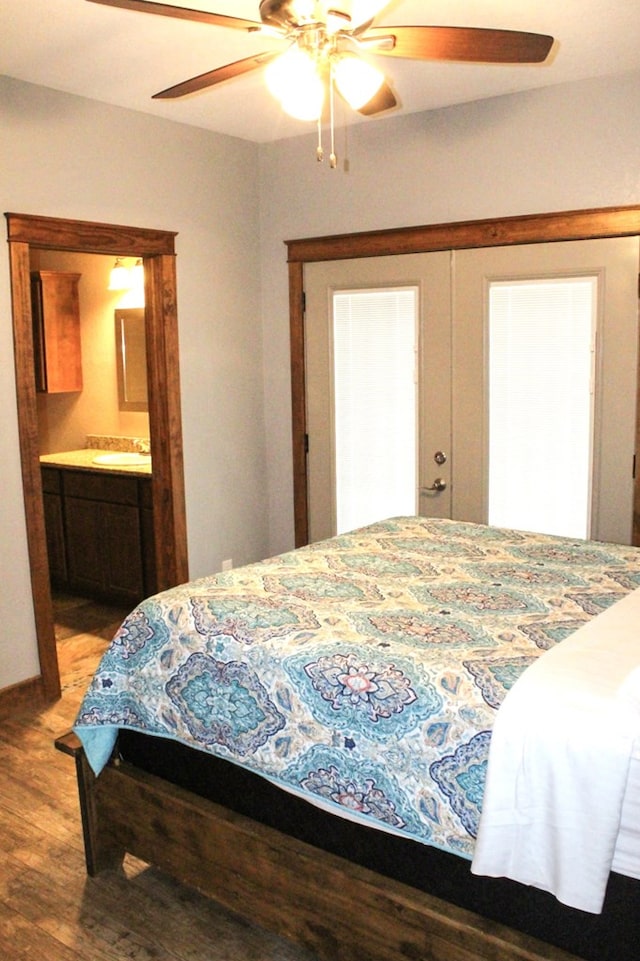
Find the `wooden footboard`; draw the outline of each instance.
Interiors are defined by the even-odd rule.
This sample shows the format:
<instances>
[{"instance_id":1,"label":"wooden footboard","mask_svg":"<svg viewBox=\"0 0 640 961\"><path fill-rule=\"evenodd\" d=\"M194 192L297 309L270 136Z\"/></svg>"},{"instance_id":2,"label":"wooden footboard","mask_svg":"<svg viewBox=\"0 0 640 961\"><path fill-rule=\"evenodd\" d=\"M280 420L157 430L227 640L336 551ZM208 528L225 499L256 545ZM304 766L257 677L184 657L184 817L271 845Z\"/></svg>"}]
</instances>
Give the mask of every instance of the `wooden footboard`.
<instances>
[{"instance_id":1,"label":"wooden footboard","mask_svg":"<svg viewBox=\"0 0 640 961\"><path fill-rule=\"evenodd\" d=\"M73 733L56 740L56 748L74 757L76 763L88 872L92 875L119 864L127 852L155 866L268 929L301 944L328 961L579 961L572 955L315 848L190 793L124 762L112 762L96 779L88 764L80 742Z\"/></svg>"}]
</instances>

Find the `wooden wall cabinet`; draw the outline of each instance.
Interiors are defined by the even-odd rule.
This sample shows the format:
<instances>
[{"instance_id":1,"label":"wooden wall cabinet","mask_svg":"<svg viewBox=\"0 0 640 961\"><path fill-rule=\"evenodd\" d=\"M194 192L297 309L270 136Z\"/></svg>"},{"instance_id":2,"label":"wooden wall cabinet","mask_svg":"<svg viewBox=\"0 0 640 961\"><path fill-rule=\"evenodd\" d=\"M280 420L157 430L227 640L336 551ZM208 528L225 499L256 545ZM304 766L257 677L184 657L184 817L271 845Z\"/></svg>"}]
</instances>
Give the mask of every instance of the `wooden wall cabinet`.
<instances>
[{"instance_id":1,"label":"wooden wall cabinet","mask_svg":"<svg viewBox=\"0 0 640 961\"><path fill-rule=\"evenodd\" d=\"M31 272L31 285L36 389L41 392L54 393L82 391L82 372L80 319L78 285L81 274L47 270Z\"/></svg>"},{"instance_id":2,"label":"wooden wall cabinet","mask_svg":"<svg viewBox=\"0 0 640 961\"><path fill-rule=\"evenodd\" d=\"M150 479L99 472L42 467L43 488L51 580L53 585L97 599L133 605L156 591Z\"/></svg>"}]
</instances>

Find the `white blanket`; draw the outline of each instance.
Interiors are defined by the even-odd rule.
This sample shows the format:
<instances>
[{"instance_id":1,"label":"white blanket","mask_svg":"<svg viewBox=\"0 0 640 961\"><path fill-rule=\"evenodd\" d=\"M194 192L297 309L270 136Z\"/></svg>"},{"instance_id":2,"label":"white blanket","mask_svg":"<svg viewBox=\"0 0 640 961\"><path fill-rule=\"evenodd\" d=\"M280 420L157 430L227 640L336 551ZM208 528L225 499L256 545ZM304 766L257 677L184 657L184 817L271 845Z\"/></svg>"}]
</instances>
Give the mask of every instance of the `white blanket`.
<instances>
[{"instance_id":1,"label":"white blanket","mask_svg":"<svg viewBox=\"0 0 640 961\"><path fill-rule=\"evenodd\" d=\"M564 903L595 914L601 911L618 834L630 760L636 738L640 739L640 587L539 658L516 682L500 708L493 731L480 826L472 866L473 873L508 878L549 891Z\"/></svg>"}]
</instances>

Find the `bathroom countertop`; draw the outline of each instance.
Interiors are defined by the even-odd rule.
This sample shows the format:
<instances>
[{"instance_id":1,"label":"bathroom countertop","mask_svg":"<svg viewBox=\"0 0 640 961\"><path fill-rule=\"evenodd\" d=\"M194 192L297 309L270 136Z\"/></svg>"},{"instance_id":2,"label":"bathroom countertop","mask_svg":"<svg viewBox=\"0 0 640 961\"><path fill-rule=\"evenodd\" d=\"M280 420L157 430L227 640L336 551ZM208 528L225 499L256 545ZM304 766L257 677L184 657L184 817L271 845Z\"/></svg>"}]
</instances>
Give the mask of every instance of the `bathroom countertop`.
<instances>
[{"instance_id":1,"label":"bathroom countertop","mask_svg":"<svg viewBox=\"0 0 640 961\"><path fill-rule=\"evenodd\" d=\"M151 476L152 470L152 463L127 465L99 464L94 462L95 457L107 454L113 455L115 451L92 448L85 448L78 450L54 453L40 456L41 465L109 473L145 476Z\"/></svg>"}]
</instances>

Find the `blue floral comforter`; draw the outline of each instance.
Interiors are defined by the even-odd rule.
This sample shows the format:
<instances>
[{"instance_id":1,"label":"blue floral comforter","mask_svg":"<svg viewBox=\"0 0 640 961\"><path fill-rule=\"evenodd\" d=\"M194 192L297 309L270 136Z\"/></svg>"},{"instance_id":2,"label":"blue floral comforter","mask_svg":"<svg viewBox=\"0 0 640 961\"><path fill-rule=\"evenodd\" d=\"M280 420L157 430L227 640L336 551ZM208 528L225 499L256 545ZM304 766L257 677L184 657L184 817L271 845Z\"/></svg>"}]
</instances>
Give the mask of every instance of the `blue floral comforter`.
<instances>
[{"instance_id":1,"label":"blue floral comforter","mask_svg":"<svg viewBox=\"0 0 640 961\"><path fill-rule=\"evenodd\" d=\"M176 740L245 766L285 788L342 814L470 858L479 822L492 725L503 696L531 661L640 584L640 551L633 548L497 529L445 520L412 517L396 518L252 565L189 583L145 600L123 621L83 701L75 727L96 773L108 761L120 727Z\"/></svg>"}]
</instances>

